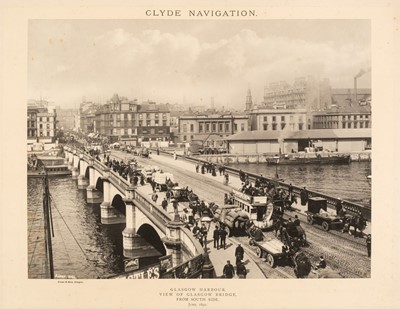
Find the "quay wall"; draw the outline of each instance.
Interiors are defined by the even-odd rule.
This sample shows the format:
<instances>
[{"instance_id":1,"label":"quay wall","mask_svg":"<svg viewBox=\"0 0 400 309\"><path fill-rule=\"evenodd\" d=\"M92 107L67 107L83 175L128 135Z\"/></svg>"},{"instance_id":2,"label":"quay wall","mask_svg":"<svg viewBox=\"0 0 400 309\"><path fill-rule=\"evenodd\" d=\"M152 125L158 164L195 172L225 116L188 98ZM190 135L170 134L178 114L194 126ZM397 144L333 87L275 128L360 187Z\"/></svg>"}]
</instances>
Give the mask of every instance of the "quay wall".
<instances>
[{"instance_id":1,"label":"quay wall","mask_svg":"<svg viewBox=\"0 0 400 309\"><path fill-rule=\"evenodd\" d=\"M192 157L214 163L235 164L255 164L264 163L268 160L266 159L270 159L275 155L271 154L248 154L224 154L202 155L197 155ZM371 161L372 157L371 152L354 152L350 153L339 153L342 155L350 155L351 161L359 162L362 161Z\"/></svg>"}]
</instances>

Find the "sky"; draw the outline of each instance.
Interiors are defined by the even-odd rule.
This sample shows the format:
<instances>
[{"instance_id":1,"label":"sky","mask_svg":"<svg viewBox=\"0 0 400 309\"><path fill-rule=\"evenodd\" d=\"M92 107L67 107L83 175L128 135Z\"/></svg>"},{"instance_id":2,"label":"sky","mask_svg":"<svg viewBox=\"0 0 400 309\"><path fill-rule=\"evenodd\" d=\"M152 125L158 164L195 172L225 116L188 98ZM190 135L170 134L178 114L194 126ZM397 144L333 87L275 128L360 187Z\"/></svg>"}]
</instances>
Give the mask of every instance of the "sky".
<instances>
[{"instance_id":1,"label":"sky","mask_svg":"<svg viewBox=\"0 0 400 309\"><path fill-rule=\"evenodd\" d=\"M285 81L292 85L294 78L311 75L329 79L332 88L353 88L353 77L363 70L368 71L371 66L371 28L369 20L165 20L144 20L30 20L28 27L28 99L45 99L64 108L77 108L82 100L104 103L115 93L140 102L150 100L160 103L200 105L210 105L212 98L216 107L244 109L247 91L250 87L255 104L263 100L264 86L272 82ZM371 88L371 73L365 73L358 80L358 88Z\"/></svg>"}]
</instances>

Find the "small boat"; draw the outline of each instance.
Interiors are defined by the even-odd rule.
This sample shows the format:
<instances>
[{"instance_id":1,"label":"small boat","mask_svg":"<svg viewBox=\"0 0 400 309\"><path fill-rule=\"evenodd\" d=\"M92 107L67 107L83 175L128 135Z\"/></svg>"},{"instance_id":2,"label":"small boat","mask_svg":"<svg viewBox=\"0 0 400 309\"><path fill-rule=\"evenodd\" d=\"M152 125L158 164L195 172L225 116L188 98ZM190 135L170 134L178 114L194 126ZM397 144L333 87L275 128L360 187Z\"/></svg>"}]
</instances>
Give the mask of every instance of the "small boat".
<instances>
[{"instance_id":1,"label":"small boat","mask_svg":"<svg viewBox=\"0 0 400 309\"><path fill-rule=\"evenodd\" d=\"M323 165L330 164L349 164L351 161L350 155L344 155L334 154L336 155L313 153L309 153L305 154L293 154L281 156L276 156L271 158L267 158L267 165L294 165L315 164Z\"/></svg>"},{"instance_id":2,"label":"small boat","mask_svg":"<svg viewBox=\"0 0 400 309\"><path fill-rule=\"evenodd\" d=\"M27 173L28 177L43 177L44 171L45 169L47 176L51 177L60 176L69 176L73 173L68 169L68 165L64 163L64 158L60 157L46 156L37 156L28 159L28 168Z\"/></svg>"}]
</instances>

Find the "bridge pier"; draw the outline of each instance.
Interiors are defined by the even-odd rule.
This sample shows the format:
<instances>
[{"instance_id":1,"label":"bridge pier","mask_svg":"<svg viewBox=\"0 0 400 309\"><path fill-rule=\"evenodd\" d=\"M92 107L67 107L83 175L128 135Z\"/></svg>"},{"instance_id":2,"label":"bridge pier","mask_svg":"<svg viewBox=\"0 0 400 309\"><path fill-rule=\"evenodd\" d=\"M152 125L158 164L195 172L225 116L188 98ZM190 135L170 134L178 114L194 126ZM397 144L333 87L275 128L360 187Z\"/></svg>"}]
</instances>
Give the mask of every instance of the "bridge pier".
<instances>
[{"instance_id":1,"label":"bridge pier","mask_svg":"<svg viewBox=\"0 0 400 309\"><path fill-rule=\"evenodd\" d=\"M102 194L101 192L97 190L94 186L89 186L86 188L87 194L87 203L93 204L97 203L101 203L103 199Z\"/></svg>"},{"instance_id":2,"label":"bridge pier","mask_svg":"<svg viewBox=\"0 0 400 309\"><path fill-rule=\"evenodd\" d=\"M103 172L104 177L102 177L103 183L103 200L100 206L101 210L101 220L102 224L114 224L125 223L125 216L115 209L111 203L110 190L110 188L111 184L109 179L110 173L110 169L106 168Z\"/></svg>"},{"instance_id":3,"label":"bridge pier","mask_svg":"<svg viewBox=\"0 0 400 309\"><path fill-rule=\"evenodd\" d=\"M79 175L78 178L78 189L86 189L88 187L89 183L89 179L88 179L83 175Z\"/></svg>"},{"instance_id":4,"label":"bridge pier","mask_svg":"<svg viewBox=\"0 0 400 309\"><path fill-rule=\"evenodd\" d=\"M124 256L130 258L151 257L156 256L160 256L160 252L159 252L151 245L144 239L136 233L136 207L133 201L135 196L135 187L130 187L126 189L126 197L124 200L126 207L126 228L122 231L123 239L123 248Z\"/></svg>"},{"instance_id":5,"label":"bridge pier","mask_svg":"<svg viewBox=\"0 0 400 309\"><path fill-rule=\"evenodd\" d=\"M78 179L79 174L79 170L75 167L73 167L72 170L72 179Z\"/></svg>"}]
</instances>

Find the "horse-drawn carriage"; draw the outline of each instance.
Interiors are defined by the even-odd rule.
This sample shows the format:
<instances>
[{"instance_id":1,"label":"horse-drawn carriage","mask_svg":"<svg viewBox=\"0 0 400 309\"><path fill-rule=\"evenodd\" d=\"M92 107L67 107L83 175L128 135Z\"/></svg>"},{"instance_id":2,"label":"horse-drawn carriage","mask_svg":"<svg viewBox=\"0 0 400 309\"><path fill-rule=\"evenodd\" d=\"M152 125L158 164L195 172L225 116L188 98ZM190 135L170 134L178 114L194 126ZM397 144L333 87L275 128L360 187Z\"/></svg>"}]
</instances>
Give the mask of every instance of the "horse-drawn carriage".
<instances>
[{"instance_id":1,"label":"horse-drawn carriage","mask_svg":"<svg viewBox=\"0 0 400 309\"><path fill-rule=\"evenodd\" d=\"M290 244L286 244L281 240L274 237L270 234L264 234L261 229L249 221L246 230L250 238L249 244L256 247L256 253L258 257L262 258L266 257L266 261L271 267L275 267L279 262L283 262L291 264L297 277L302 278L306 277L311 272L311 264L307 256L302 252L298 248L292 241Z\"/></svg>"},{"instance_id":2,"label":"horse-drawn carriage","mask_svg":"<svg viewBox=\"0 0 400 309\"><path fill-rule=\"evenodd\" d=\"M157 172L153 173L152 179L155 185L155 189L157 189L161 192L163 191L167 191L169 183L173 183L173 174L169 173L165 173L161 171L159 172Z\"/></svg>"},{"instance_id":3,"label":"horse-drawn carriage","mask_svg":"<svg viewBox=\"0 0 400 309\"><path fill-rule=\"evenodd\" d=\"M323 198L317 197L312 197L308 199L308 211L306 211L307 215L307 220L309 224L320 224L325 231L329 231L330 229L335 227L338 228L343 228L343 219L337 216L327 212L327 200Z\"/></svg>"},{"instance_id":4,"label":"horse-drawn carriage","mask_svg":"<svg viewBox=\"0 0 400 309\"><path fill-rule=\"evenodd\" d=\"M188 197L189 191L187 188L179 187L180 186L175 186L170 189L172 195L177 201L181 202L185 202L189 201Z\"/></svg>"},{"instance_id":5,"label":"horse-drawn carriage","mask_svg":"<svg viewBox=\"0 0 400 309\"><path fill-rule=\"evenodd\" d=\"M293 246L299 247L306 246L307 244L306 234L303 228L299 225L288 226L286 223L286 228L284 225L282 229L281 228L281 233L280 235L282 242L289 246Z\"/></svg>"}]
</instances>

